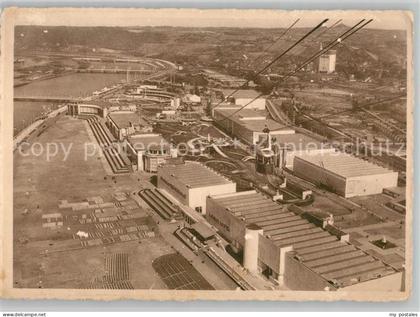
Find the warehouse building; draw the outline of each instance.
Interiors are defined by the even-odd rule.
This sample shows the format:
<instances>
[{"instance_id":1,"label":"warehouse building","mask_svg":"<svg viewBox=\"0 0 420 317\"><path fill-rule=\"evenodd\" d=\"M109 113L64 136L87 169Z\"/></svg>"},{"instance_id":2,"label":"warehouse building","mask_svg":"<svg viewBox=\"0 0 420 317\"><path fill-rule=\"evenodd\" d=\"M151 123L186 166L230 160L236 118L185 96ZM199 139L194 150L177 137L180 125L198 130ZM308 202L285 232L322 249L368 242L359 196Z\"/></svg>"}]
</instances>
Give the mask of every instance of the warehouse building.
<instances>
[{"instance_id":1,"label":"warehouse building","mask_svg":"<svg viewBox=\"0 0 420 317\"><path fill-rule=\"evenodd\" d=\"M198 213L206 214L206 197L209 195L214 195L218 194L236 192L236 184L208 167L196 162L187 161L181 164L167 164L158 167L158 175L157 184L158 188L163 189L181 203L195 209Z\"/></svg>"},{"instance_id":2,"label":"warehouse building","mask_svg":"<svg viewBox=\"0 0 420 317\"><path fill-rule=\"evenodd\" d=\"M141 117L139 113L130 111L116 111L108 114L106 123L112 134L120 141L129 136L136 133L145 132L152 132L152 127Z\"/></svg>"},{"instance_id":3,"label":"warehouse building","mask_svg":"<svg viewBox=\"0 0 420 317\"><path fill-rule=\"evenodd\" d=\"M382 193L383 188L396 187L398 182L398 173L363 160L342 152L334 152L336 153L307 154L294 157L294 171L296 175L317 184L324 186L330 190L346 198L357 196L371 195Z\"/></svg>"},{"instance_id":4,"label":"warehouse building","mask_svg":"<svg viewBox=\"0 0 420 317\"><path fill-rule=\"evenodd\" d=\"M273 136L288 134L295 134L294 130L279 123L267 117L267 113L265 111L261 111L249 109L243 109L238 112L239 107L233 106L231 107L218 107L213 110L213 117L217 125L226 132L232 136L236 137L248 144L255 144L260 143L261 139L266 138L266 133L262 131L266 128L270 129L270 134Z\"/></svg>"},{"instance_id":5,"label":"warehouse building","mask_svg":"<svg viewBox=\"0 0 420 317\"><path fill-rule=\"evenodd\" d=\"M329 290L355 290L400 291L402 286L402 273L380 261L348 242L348 235L335 227L328 225L324 228L320 226L306 213L296 213L255 191L242 192L208 196L207 201L207 211L206 218L231 245L234 250L243 254L243 266L254 274L261 274L276 283L283 284L293 290L312 290L316 291Z\"/></svg>"},{"instance_id":6,"label":"warehouse building","mask_svg":"<svg viewBox=\"0 0 420 317\"><path fill-rule=\"evenodd\" d=\"M149 133L145 134L137 134L129 136L127 140L127 154L131 161L134 169L151 173L156 173L159 166L163 164L171 158L177 157L177 149L172 147L163 137L162 135L153 133Z\"/></svg>"}]
</instances>

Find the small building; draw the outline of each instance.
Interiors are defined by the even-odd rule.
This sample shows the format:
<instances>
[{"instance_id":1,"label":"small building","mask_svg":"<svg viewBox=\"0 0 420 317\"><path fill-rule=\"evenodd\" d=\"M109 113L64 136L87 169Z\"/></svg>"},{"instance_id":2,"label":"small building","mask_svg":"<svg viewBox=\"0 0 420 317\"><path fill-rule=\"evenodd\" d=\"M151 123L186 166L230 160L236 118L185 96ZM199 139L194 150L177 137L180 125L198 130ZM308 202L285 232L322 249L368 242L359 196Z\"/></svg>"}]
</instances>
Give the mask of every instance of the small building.
<instances>
[{"instance_id":1,"label":"small building","mask_svg":"<svg viewBox=\"0 0 420 317\"><path fill-rule=\"evenodd\" d=\"M159 134L150 133L146 134L137 134L129 136L127 141L127 150L128 156L133 163L133 167L140 171L144 171L152 173L156 173L159 165L164 164L168 159L177 157L177 150L171 148L171 145Z\"/></svg>"},{"instance_id":2,"label":"small building","mask_svg":"<svg viewBox=\"0 0 420 317\"><path fill-rule=\"evenodd\" d=\"M206 214L206 197L209 195L236 192L236 184L212 169L200 163L188 161L181 164L166 164L158 167L158 177L157 184L158 188L166 191L181 203L195 209L198 213Z\"/></svg>"},{"instance_id":3,"label":"small building","mask_svg":"<svg viewBox=\"0 0 420 317\"><path fill-rule=\"evenodd\" d=\"M55 228L63 226L63 217L61 213L49 213L51 214L46 214L42 215L42 227L47 228Z\"/></svg>"},{"instance_id":4,"label":"small building","mask_svg":"<svg viewBox=\"0 0 420 317\"><path fill-rule=\"evenodd\" d=\"M260 95L260 93L254 90L250 89L241 89L237 90L229 89L223 89L222 91L225 101L233 101L234 104L238 106L245 106L246 109L255 109L264 110L266 106L266 98Z\"/></svg>"},{"instance_id":5,"label":"small building","mask_svg":"<svg viewBox=\"0 0 420 317\"><path fill-rule=\"evenodd\" d=\"M112 105L112 106L108 108L108 112L121 111L126 111L135 112L137 110L137 106L133 104L125 105L120 105L116 104L118 105Z\"/></svg>"},{"instance_id":6,"label":"small building","mask_svg":"<svg viewBox=\"0 0 420 317\"><path fill-rule=\"evenodd\" d=\"M213 109L213 116L215 123L227 133L243 141L248 144L258 144L262 139L266 139L266 133L262 131L267 127L270 131L271 136L294 134L295 130L279 123L267 117L267 113L264 111L249 109L244 109L237 111L241 108L234 106L229 107L218 107Z\"/></svg>"},{"instance_id":7,"label":"small building","mask_svg":"<svg viewBox=\"0 0 420 317\"><path fill-rule=\"evenodd\" d=\"M403 273L387 265L348 242L348 235L343 235L340 230L330 225L324 228L315 223L311 222L312 217L296 213L255 191L221 194L207 197L207 211L206 218L230 244L233 250L239 254L243 254L243 267L254 274L260 274L276 283L284 285L293 290L320 291L372 290L379 291L400 291L402 286L402 279Z\"/></svg>"},{"instance_id":8,"label":"small building","mask_svg":"<svg viewBox=\"0 0 420 317\"><path fill-rule=\"evenodd\" d=\"M143 99L158 100L170 100L176 97L176 94L167 91L163 89L161 89L154 85L141 85L130 91L129 95L133 97L138 97Z\"/></svg>"},{"instance_id":9,"label":"small building","mask_svg":"<svg viewBox=\"0 0 420 317\"><path fill-rule=\"evenodd\" d=\"M152 131L152 127L141 117L139 113L130 111L117 111L109 113L107 117L106 123L112 134L120 141L129 136L133 134L142 132L143 133Z\"/></svg>"},{"instance_id":10,"label":"small building","mask_svg":"<svg viewBox=\"0 0 420 317\"><path fill-rule=\"evenodd\" d=\"M384 188L396 187L398 182L398 173L363 160L342 152L335 152L333 153L318 153L299 155L294 157L294 173L300 177L320 185L346 198L357 196L371 195L382 193Z\"/></svg>"},{"instance_id":11,"label":"small building","mask_svg":"<svg viewBox=\"0 0 420 317\"><path fill-rule=\"evenodd\" d=\"M201 102L201 97L197 95L193 94L186 94L184 97L184 102L192 104L200 104Z\"/></svg>"}]
</instances>

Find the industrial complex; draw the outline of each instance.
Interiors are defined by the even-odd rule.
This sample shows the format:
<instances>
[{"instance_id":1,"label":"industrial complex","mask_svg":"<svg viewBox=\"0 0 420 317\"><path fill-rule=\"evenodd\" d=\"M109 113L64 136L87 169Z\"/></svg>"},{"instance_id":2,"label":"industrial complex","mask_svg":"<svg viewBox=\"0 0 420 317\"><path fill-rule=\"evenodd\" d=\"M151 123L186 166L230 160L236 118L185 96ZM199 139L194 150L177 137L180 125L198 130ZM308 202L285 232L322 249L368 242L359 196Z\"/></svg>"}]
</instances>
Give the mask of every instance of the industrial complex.
<instances>
[{"instance_id":1,"label":"industrial complex","mask_svg":"<svg viewBox=\"0 0 420 317\"><path fill-rule=\"evenodd\" d=\"M131 36L154 40L138 51L75 44L59 54L51 53L62 48L54 45L39 56L45 63L38 65L23 37L16 40L23 52L16 62L15 103L51 103L51 111L40 114L32 124L16 131L14 142L14 286L24 288L222 290L307 291L336 292L364 291L401 292L406 289L406 215L411 207L406 197L407 167L405 111L406 95L401 62L385 64L395 71L378 70L384 54L397 48L397 43L387 50L376 44L371 52L356 45L338 46L339 41L328 42L328 33L355 30L342 24L328 30L321 23L313 32L323 31L303 48L311 55L298 50L290 52L308 30L304 28L295 34L293 27L284 31L291 34L282 44L286 53L272 56L277 48L261 51L277 34L270 30L260 33L254 30L179 30L175 28L119 31L136 43ZM31 152L31 145L50 146L51 142L60 142L60 149L71 149L49 158ZM83 94L77 89L71 93L66 76L76 76L74 80L92 85ZM370 30L376 35L374 43L391 42ZM57 89L45 89L46 81L56 83ZM200 42L201 37L214 41L210 47ZM29 93L32 84L43 94ZM54 67L55 72L42 73L48 67ZM225 44L234 54L224 54ZM38 67L25 66L22 59ZM181 41L185 47L179 48L176 41ZM50 32L62 32L51 27Z\"/></svg>"}]
</instances>

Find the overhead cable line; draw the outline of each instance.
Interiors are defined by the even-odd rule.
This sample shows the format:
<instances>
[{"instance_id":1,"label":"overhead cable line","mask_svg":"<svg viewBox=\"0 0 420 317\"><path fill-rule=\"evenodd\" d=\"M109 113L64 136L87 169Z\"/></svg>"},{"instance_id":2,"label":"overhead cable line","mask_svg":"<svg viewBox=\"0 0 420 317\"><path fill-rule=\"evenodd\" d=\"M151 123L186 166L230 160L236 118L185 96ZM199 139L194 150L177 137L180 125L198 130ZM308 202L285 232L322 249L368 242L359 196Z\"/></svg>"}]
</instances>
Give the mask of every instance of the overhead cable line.
<instances>
[{"instance_id":1,"label":"overhead cable line","mask_svg":"<svg viewBox=\"0 0 420 317\"><path fill-rule=\"evenodd\" d=\"M362 19L362 20L345 32L343 33L332 41L324 48L310 57L301 64L294 70L283 77L282 80L283 81L287 79L303 68L314 60L327 52L355 33L357 32L373 21L373 19L371 19L364 23L365 19Z\"/></svg>"},{"instance_id":2,"label":"overhead cable line","mask_svg":"<svg viewBox=\"0 0 420 317\"><path fill-rule=\"evenodd\" d=\"M279 40L283 38L283 36L291 30L300 20L300 18L299 18L291 24L274 42L270 45L259 55L252 61L250 62L250 66L251 65L261 59L264 55L267 52L275 45L279 42ZM248 84L250 82L248 81L244 84Z\"/></svg>"},{"instance_id":3,"label":"overhead cable line","mask_svg":"<svg viewBox=\"0 0 420 317\"><path fill-rule=\"evenodd\" d=\"M258 78L258 76L264 72L271 66L275 63L282 57L292 50L295 47L303 41L328 21L328 19L324 19L324 20L307 33L291 46L276 57L269 63L260 70L254 74L252 78L254 79ZM247 81L247 82L229 94L225 99L226 99L232 96L242 88L243 88L248 84L250 80ZM213 107L213 109L217 107L223 103L223 101L221 101Z\"/></svg>"},{"instance_id":4,"label":"overhead cable line","mask_svg":"<svg viewBox=\"0 0 420 317\"><path fill-rule=\"evenodd\" d=\"M371 19L364 23L365 19L363 19L356 24L338 37L332 41L323 49L313 55L302 64L294 70L281 79L284 81L290 77L312 61L313 60L326 52L337 45L350 36L357 32L368 24L374 20ZM290 48L281 54L268 65L262 69L259 73L264 71L286 53L289 50L294 47L305 38L311 34L317 29L323 25L328 19L326 19L318 25L297 42ZM231 117L265 94L261 93L255 97L250 101L232 113L222 119L214 121L217 122L221 122Z\"/></svg>"}]
</instances>

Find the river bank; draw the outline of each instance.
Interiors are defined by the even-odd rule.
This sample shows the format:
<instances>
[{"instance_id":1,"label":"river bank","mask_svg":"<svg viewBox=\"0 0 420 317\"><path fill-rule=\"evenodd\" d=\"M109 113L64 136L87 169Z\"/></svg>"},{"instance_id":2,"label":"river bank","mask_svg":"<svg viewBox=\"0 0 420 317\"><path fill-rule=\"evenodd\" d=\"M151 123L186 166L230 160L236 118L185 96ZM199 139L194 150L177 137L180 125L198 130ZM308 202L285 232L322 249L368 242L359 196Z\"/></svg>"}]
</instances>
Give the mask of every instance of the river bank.
<instances>
[{"instance_id":1,"label":"river bank","mask_svg":"<svg viewBox=\"0 0 420 317\"><path fill-rule=\"evenodd\" d=\"M42 119L40 119L34 122L20 132L14 137L13 144L13 151L17 150L16 149L19 145L23 141L38 129L45 121L58 115L66 111L67 111L67 106L63 106L49 113Z\"/></svg>"},{"instance_id":2,"label":"river bank","mask_svg":"<svg viewBox=\"0 0 420 317\"><path fill-rule=\"evenodd\" d=\"M51 98L64 99L81 98L91 96L94 91L100 90L105 87L109 87L123 81L127 77L123 74L97 74L71 73L66 75L32 82L23 86L15 87L14 92L14 97L29 98ZM30 101L14 101L14 135L18 134L26 128L36 122L38 117L42 117L47 112L56 109L62 103L52 102Z\"/></svg>"}]
</instances>

